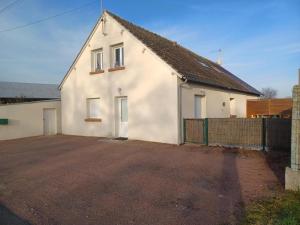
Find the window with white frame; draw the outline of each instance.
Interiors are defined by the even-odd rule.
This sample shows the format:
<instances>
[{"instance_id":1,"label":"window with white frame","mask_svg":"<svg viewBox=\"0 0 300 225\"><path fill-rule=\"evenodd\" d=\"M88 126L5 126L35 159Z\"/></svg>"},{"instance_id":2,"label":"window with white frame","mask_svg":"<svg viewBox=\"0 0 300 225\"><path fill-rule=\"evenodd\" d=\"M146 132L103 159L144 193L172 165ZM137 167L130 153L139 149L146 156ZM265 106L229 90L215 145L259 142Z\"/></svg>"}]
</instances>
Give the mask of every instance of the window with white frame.
<instances>
[{"instance_id":1,"label":"window with white frame","mask_svg":"<svg viewBox=\"0 0 300 225\"><path fill-rule=\"evenodd\" d=\"M101 117L100 99L101 98L88 98L87 101L87 118L94 119L100 119Z\"/></svg>"},{"instance_id":2,"label":"window with white frame","mask_svg":"<svg viewBox=\"0 0 300 225\"><path fill-rule=\"evenodd\" d=\"M102 71L103 69L103 51L102 49L99 49L92 51L92 71L95 72Z\"/></svg>"},{"instance_id":3,"label":"window with white frame","mask_svg":"<svg viewBox=\"0 0 300 225\"><path fill-rule=\"evenodd\" d=\"M113 46L112 49L112 66L113 68L122 67L124 66L124 48L122 43L121 45Z\"/></svg>"}]
</instances>

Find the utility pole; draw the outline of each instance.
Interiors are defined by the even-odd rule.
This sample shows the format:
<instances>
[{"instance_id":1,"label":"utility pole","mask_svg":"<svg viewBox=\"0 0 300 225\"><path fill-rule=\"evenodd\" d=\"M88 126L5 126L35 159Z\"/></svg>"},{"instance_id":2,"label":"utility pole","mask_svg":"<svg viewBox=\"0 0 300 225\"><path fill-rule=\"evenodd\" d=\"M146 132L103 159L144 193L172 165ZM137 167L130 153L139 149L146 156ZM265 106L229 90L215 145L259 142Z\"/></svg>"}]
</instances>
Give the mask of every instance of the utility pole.
<instances>
[{"instance_id":1,"label":"utility pole","mask_svg":"<svg viewBox=\"0 0 300 225\"><path fill-rule=\"evenodd\" d=\"M103 13L103 0L100 0L100 10L102 16Z\"/></svg>"},{"instance_id":2,"label":"utility pole","mask_svg":"<svg viewBox=\"0 0 300 225\"><path fill-rule=\"evenodd\" d=\"M298 70L298 85L300 85L300 67Z\"/></svg>"}]
</instances>

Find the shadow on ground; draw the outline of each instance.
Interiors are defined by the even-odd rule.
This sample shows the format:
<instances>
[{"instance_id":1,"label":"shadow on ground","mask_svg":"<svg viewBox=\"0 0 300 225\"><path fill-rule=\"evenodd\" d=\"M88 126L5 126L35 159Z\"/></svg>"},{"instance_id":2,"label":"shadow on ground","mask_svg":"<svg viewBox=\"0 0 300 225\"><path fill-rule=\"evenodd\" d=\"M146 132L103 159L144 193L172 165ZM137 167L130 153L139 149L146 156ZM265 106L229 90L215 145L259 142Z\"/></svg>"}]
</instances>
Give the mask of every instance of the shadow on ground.
<instances>
[{"instance_id":1,"label":"shadow on ground","mask_svg":"<svg viewBox=\"0 0 300 225\"><path fill-rule=\"evenodd\" d=\"M265 153L266 155L266 160L270 168L278 179L283 188L285 184L285 168L289 166L290 166L290 152L284 151L270 151Z\"/></svg>"},{"instance_id":2,"label":"shadow on ground","mask_svg":"<svg viewBox=\"0 0 300 225\"><path fill-rule=\"evenodd\" d=\"M33 224L47 225L60 224L93 224L97 225L118 224L157 224L164 225L201 224L206 225L219 224L238 224L246 206L253 200L272 194L274 184L278 185L278 180L261 152L236 150L223 148L194 145L179 146L137 141L120 141L94 138L70 136L56 136L54 137L38 137L0 143L0 179L8 191L1 195L1 203L11 206L10 210L0 205L0 225L30 224L12 212L17 212Z\"/></svg>"},{"instance_id":3,"label":"shadow on ground","mask_svg":"<svg viewBox=\"0 0 300 225\"><path fill-rule=\"evenodd\" d=\"M237 224L240 220L244 214L245 209L245 205L242 198L241 188L239 180L237 165L238 150L234 149L224 149L223 151L224 157L222 165L222 174L219 186L219 212L218 212L220 221L224 220L224 224ZM228 210L232 213L229 217L225 210Z\"/></svg>"},{"instance_id":4,"label":"shadow on ground","mask_svg":"<svg viewBox=\"0 0 300 225\"><path fill-rule=\"evenodd\" d=\"M3 225L31 225L30 223L24 220L17 215L1 204L0 205L0 224Z\"/></svg>"}]
</instances>

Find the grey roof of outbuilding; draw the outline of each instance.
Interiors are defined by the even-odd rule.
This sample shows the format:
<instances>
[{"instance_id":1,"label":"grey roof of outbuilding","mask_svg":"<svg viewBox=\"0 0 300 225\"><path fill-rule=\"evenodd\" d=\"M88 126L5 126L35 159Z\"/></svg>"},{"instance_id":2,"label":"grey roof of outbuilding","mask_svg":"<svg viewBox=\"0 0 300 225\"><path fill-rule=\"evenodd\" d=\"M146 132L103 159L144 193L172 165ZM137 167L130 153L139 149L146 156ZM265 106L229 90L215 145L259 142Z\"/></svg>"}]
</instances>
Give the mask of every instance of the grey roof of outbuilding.
<instances>
[{"instance_id":1,"label":"grey roof of outbuilding","mask_svg":"<svg viewBox=\"0 0 300 225\"><path fill-rule=\"evenodd\" d=\"M58 85L54 84L45 84L29 83L7 82L0 82L0 98L11 98L22 97L26 98L45 99L56 99L60 98L60 93L58 87Z\"/></svg>"}]
</instances>

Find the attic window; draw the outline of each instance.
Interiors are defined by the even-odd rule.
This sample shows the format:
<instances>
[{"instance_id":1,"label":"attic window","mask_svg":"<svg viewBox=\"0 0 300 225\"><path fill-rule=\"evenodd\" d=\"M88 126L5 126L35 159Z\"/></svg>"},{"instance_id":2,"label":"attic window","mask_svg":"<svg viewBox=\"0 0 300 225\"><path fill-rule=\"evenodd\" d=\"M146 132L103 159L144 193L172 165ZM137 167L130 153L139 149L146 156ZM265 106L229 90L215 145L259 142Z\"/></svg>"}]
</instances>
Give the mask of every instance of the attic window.
<instances>
[{"instance_id":1,"label":"attic window","mask_svg":"<svg viewBox=\"0 0 300 225\"><path fill-rule=\"evenodd\" d=\"M96 49L98 50L93 50L92 53L92 71L94 72L98 72L103 71L103 53L102 49Z\"/></svg>"},{"instance_id":2,"label":"attic window","mask_svg":"<svg viewBox=\"0 0 300 225\"><path fill-rule=\"evenodd\" d=\"M124 49L123 44L119 44L121 45L112 46L111 49L112 47L112 68L116 68L123 67L124 65Z\"/></svg>"}]
</instances>

